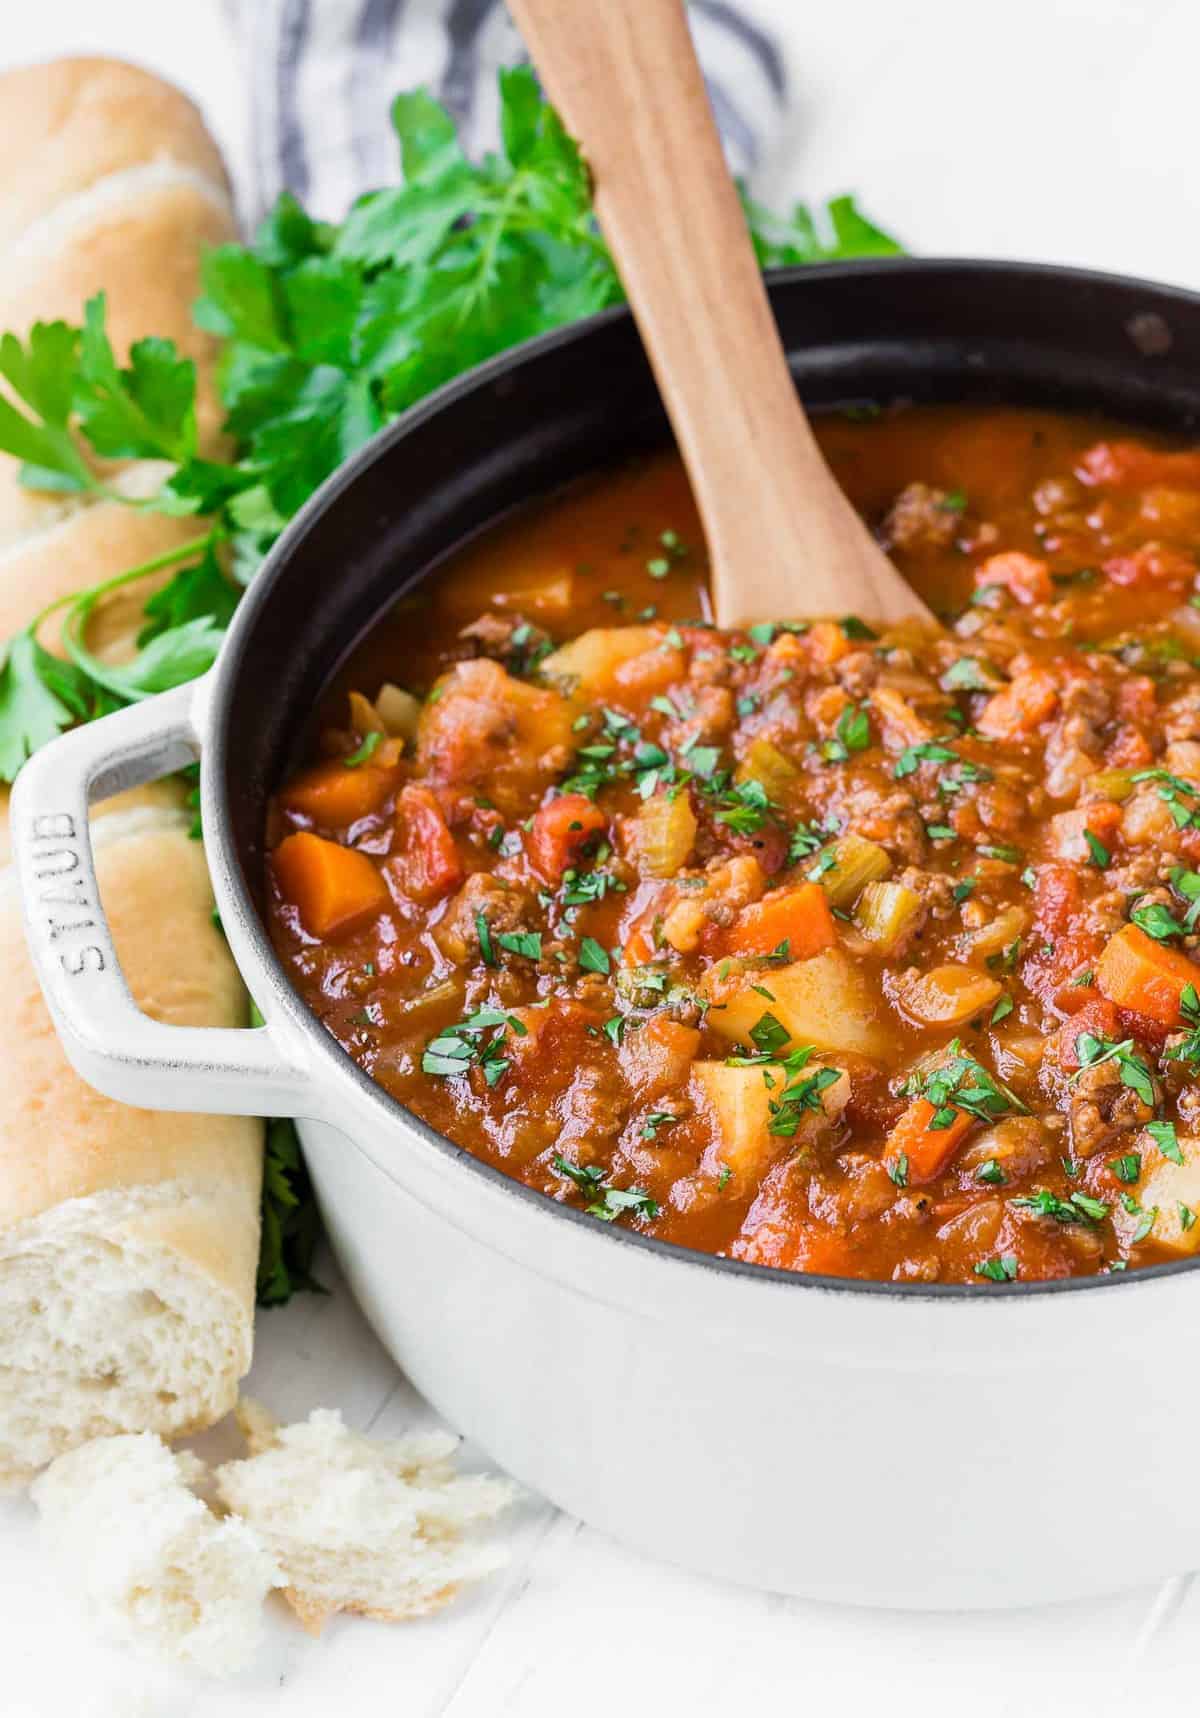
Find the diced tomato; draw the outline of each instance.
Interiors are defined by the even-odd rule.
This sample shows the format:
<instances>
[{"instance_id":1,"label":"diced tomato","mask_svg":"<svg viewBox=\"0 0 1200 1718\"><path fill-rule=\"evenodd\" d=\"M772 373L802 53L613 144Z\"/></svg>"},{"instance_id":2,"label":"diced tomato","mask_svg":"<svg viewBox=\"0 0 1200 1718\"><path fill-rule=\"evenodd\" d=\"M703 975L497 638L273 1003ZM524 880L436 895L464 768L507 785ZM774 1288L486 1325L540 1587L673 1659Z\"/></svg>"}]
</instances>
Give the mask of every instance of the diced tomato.
<instances>
[{"instance_id":1,"label":"diced tomato","mask_svg":"<svg viewBox=\"0 0 1200 1718\"><path fill-rule=\"evenodd\" d=\"M553 886L558 884L566 871L577 864L587 843L607 828L607 818L600 808L581 793L561 794L542 805L535 815L526 845L531 862L544 881Z\"/></svg>"},{"instance_id":2,"label":"diced tomato","mask_svg":"<svg viewBox=\"0 0 1200 1718\"><path fill-rule=\"evenodd\" d=\"M1113 557L1103 562L1102 569L1111 582L1123 587L1182 588L1194 581L1198 562L1193 554L1156 542L1148 542L1129 554Z\"/></svg>"},{"instance_id":3,"label":"diced tomato","mask_svg":"<svg viewBox=\"0 0 1200 1718\"><path fill-rule=\"evenodd\" d=\"M1076 1045L1079 1037L1086 1035L1111 1042L1120 1039L1120 1023L1118 1009L1105 998L1097 996L1077 1011L1058 1031L1059 1055L1062 1067L1075 1071L1082 1065Z\"/></svg>"},{"instance_id":4,"label":"diced tomato","mask_svg":"<svg viewBox=\"0 0 1200 1718\"><path fill-rule=\"evenodd\" d=\"M1154 754L1151 744L1139 728L1131 724L1122 724L1106 748L1105 755L1106 762L1113 767L1137 770L1147 767L1153 762Z\"/></svg>"},{"instance_id":5,"label":"diced tomato","mask_svg":"<svg viewBox=\"0 0 1200 1718\"><path fill-rule=\"evenodd\" d=\"M1050 821L1055 854L1059 859L1086 863L1092 855L1086 836L1090 832L1106 849L1110 849L1121 828L1123 813L1120 805L1109 801L1098 801L1055 815Z\"/></svg>"},{"instance_id":6,"label":"diced tomato","mask_svg":"<svg viewBox=\"0 0 1200 1718\"><path fill-rule=\"evenodd\" d=\"M1012 551L991 556L974 570L976 587L1003 586L1023 607L1050 601L1053 594L1053 587L1047 562L1018 551Z\"/></svg>"},{"instance_id":7,"label":"diced tomato","mask_svg":"<svg viewBox=\"0 0 1200 1718\"><path fill-rule=\"evenodd\" d=\"M1036 932L1043 941L1064 934L1082 907L1082 895L1080 881L1074 870L1064 864L1049 863L1039 867L1033 894Z\"/></svg>"},{"instance_id":8,"label":"diced tomato","mask_svg":"<svg viewBox=\"0 0 1200 1718\"><path fill-rule=\"evenodd\" d=\"M1121 489L1140 489L1155 485L1162 485L1181 490L1200 489L1200 453L1191 451L1168 452L1154 449L1132 440L1101 441L1084 452L1076 467L1076 475L1084 484Z\"/></svg>"},{"instance_id":9,"label":"diced tomato","mask_svg":"<svg viewBox=\"0 0 1200 1718\"><path fill-rule=\"evenodd\" d=\"M980 732L992 739L1005 740L1027 737L1054 714L1058 704L1058 689L1054 677L1042 668L1031 667L1015 675L1009 685L993 695L985 706L977 724Z\"/></svg>"},{"instance_id":10,"label":"diced tomato","mask_svg":"<svg viewBox=\"0 0 1200 1718\"><path fill-rule=\"evenodd\" d=\"M458 888L465 879L465 869L437 798L428 787L408 784L399 795L400 844L397 856L390 862L403 893L421 902L432 902Z\"/></svg>"},{"instance_id":11,"label":"diced tomato","mask_svg":"<svg viewBox=\"0 0 1200 1718\"><path fill-rule=\"evenodd\" d=\"M1145 723L1153 721L1157 711L1157 695L1155 682L1148 676L1134 675L1121 680L1116 690L1115 705L1118 717L1124 722Z\"/></svg>"}]
</instances>

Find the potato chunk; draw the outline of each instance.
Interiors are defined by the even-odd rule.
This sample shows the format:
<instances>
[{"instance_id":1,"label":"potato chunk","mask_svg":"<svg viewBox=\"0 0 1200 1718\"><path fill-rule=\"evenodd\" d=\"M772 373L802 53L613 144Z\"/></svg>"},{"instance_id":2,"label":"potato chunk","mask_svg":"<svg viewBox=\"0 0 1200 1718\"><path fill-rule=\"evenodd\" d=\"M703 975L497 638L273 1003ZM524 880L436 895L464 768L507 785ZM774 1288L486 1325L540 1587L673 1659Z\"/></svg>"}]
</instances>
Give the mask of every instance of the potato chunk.
<instances>
[{"instance_id":1,"label":"potato chunk","mask_svg":"<svg viewBox=\"0 0 1200 1718\"><path fill-rule=\"evenodd\" d=\"M1164 1157L1148 1136L1144 1138L1146 1171L1136 1197L1145 1211L1158 1207L1158 1215L1154 1223L1152 1237L1156 1244L1182 1257L1200 1251L1200 1138L1180 1136L1178 1142L1183 1164L1177 1164Z\"/></svg>"},{"instance_id":2,"label":"potato chunk","mask_svg":"<svg viewBox=\"0 0 1200 1718\"><path fill-rule=\"evenodd\" d=\"M629 626L614 628L592 628L559 648L546 658L541 665L542 674L553 681L569 683L568 689L594 695L609 693L617 683L620 669L627 662L657 648L664 638L663 628L651 626Z\"/></svg>"},{"instance_id":3,"label":"potato chunk","mask_svg":"<svg viewBox=\"0 0 1200 1718\"><path fill-rule=\"evenodd\" d=\"M720 977L720 963L706 973L701 987L712 1003L707 1024L732 1042L750 1043L750 1033L765 1013L770 1013L785 1028L794 1044L810 1044L821 1050L844 1051L876 1059L886 1059L893 1044L880 993L841 949L830 949L810 959L756 974ZM770 991L771 1001L761 994L763 989Z\"/></svg>"},{"instance_id":4,"label":"potato chunk","mask_svg":"<svg viewBox=\"0 0 1200 1718\"><path fill-rule=\"evenodd\" d=\"M703 1061L693 1065L694 1082L701 1103L712 1113L721 1137L720 1160L747 1186L762 1175L776 1157L809 1143L839 1118L850 1096L850 1078L843 1072L819 1094L819 1108L801 1110L793 1134L771 1134L772 1104L778 1106L786 1077L777 1069L770 1070L774 1086L768 1087L761 1067L731 1067L721 1062ZM830 1064L814 1059L803 1069L802 1079Z\"/></svg>"}]
</instances>

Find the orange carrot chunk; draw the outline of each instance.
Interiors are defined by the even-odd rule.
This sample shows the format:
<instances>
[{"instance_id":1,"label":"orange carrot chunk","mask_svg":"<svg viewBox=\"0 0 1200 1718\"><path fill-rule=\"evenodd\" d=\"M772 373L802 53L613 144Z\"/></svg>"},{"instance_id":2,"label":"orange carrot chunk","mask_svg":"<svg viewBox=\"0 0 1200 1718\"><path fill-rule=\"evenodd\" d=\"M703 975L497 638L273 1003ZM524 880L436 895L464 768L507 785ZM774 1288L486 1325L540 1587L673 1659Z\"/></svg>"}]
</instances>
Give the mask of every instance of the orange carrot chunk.
<instances>
[{"instance_id":1,"label":"orange carrot chunk","mask_svg":"<svg viewBox=\"0 0 1200 1718\"><path fill-rule=\"evenodd\" d=\"M911 1185L920 1185L935 1179L951 1160L963 1138L973 1125L976 1118L968 1112L953 1107L953 1115L946 1126L934 1128L930 1125L940 1113L928 1099L921 1097L913 1101L892 1130L886 1143L884 1161L893 1177Z\"/></svg>"},{"instance_id":2,"label":"orange carrot chunk","mask_svg":"<svg viewBox=\"0 0 1200 1718\"><path fill-rule=\"evenodd\" d=\"M535 815L529 835L528 848L532 864L544 881L557 886L567 870L577 863L585 843L608 827L606 815L583 794L569 793L560 795L541 806Z\"/></svg>"},{"instance_id":3,"label":"orange carrot chunk","mask_svg":"<svg viewBox=\"0 0 1200 1718\"><path fill-rule=\"evenodd\" d=\"M818 882L807 882L797 887L779 890L744 908L724 939L725 953L766 956L781 950L781 957L791 961L809 959L837 943L837 931L826 892Z\"/></svg>"},{"instance_id":4,"label":"orange carrot chunk","mask_svg":"<svg viewBox=\"0 0 1200 1718\"><path fill-rule=\"evenodd\" d=\"M274 875L283 897L297 908L303 928L313 936L330 937L347 932L380 912L391 899L381 875L367 855L307 832L296 832L286 837L273 854Z\"/></svg>"},{"instance_id":5,"label":"orange carrot chunk","mask_svg":"<svg viewBox=\"0 0 1200 1718\"><path fill-rule=\"evenodd\" d=\"M319 765L298 777L286 790L282 800L285 809L299 814L326 828L344 828L379 808L393 789L398 778L398 771L367 763L351 767L337 761Z\"/></svg>"},{"instance_id":6,"label":"orange carrot chunk","mask_svg":"<svg viewBox=\"0 0 1200 1718\"><path fill-rule=\"evenodd\" d=\"M1096 984L1102 994L1120 1007L1132 1009L1168 1026L1183 1025L1181 998L1186 987L1200 984L1200 968L1183 954L1154 940L1136 925L1128 924L1112 936L1099 957L1095 970Z\"/></svg>"}]
</instances>

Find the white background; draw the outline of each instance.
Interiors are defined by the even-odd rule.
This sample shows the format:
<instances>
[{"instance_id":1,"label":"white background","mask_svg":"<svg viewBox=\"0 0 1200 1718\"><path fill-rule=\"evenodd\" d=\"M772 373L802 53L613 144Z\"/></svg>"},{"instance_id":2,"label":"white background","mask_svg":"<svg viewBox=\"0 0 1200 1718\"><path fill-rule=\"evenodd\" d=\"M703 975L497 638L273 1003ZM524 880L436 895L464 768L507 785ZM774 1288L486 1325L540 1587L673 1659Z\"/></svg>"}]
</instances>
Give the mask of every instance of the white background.
<instances>
[{"instance_id":1,"label":"white background","mask_svg":"<svg viewBox=\"0 0 1200 1718\"><path fill-rule=\"evenodd\" d=\"M509 1571L434 1621L396 1628L350 1620L334 1623L315 1646L277 1612L259 1668L221 1686L145 1666L93 1643L42 1567L27 1503L0 1507L0 1713L3 1718L235 1718L245 1714L317 1718L363 1713L389 1718L585 1718L612 1712L730 1718L748 1713L996 1718L1194 1709L1200 1658L1200 1592L1190 1575L1102 1601L985 1616L917 1616L845 1610L734 1590L645 1561L530 1499L512 1521ZM884 0L757 0L787 41L798 113L769 176L772 197L827 196L849 188L914 251L1068 261L1200 286L1196 127L1200 6L1188 0L919 0L907 7ZM217 0L7 0L0 43L0 64L68 52L110 52L137 59L181 83L201 102L236 174L246 155L241 75ZM320 1403L340 1405L354 1424L396 1434L426 1414L340 1292L261 1317L252 1389L286 1417ZM1196 1427L1180 1426L1179 1485L1194 1484ZM1075 1496L1064 1472L1060 1531L1070 1533L1072 1513L1103 1502ZM1180 1364L1192 1364L1193 1333L1180 1331ZM1114 1483L1136 1453L1114 1450ZM1013 1532L1022 1532L1019 1496L1014 1498Z\"/></svg>"}]
</instances>

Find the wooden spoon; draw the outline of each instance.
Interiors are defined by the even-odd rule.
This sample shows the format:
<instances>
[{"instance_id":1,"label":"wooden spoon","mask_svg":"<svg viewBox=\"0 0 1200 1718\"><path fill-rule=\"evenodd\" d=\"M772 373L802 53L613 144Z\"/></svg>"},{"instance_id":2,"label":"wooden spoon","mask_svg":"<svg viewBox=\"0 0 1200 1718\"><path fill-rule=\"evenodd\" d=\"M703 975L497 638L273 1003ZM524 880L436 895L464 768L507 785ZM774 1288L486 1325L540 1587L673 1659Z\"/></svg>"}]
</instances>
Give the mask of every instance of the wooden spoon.
<instances>
[{"instance_id":1,"label":"wooden spoon","mask_svg":"<svg viewBox=\"0 0 1200 1718\"><path fill-rule=\"evenodd\" d=\"M546 91L579 143L594 178L596 212L618 266L692 483L709 544L716 620L725 627L772 619L855 614L883 621L933 617L876 544L826 466L797 395L715 126L681 0L509 0Z\"/></svg>"}]
</instances>

